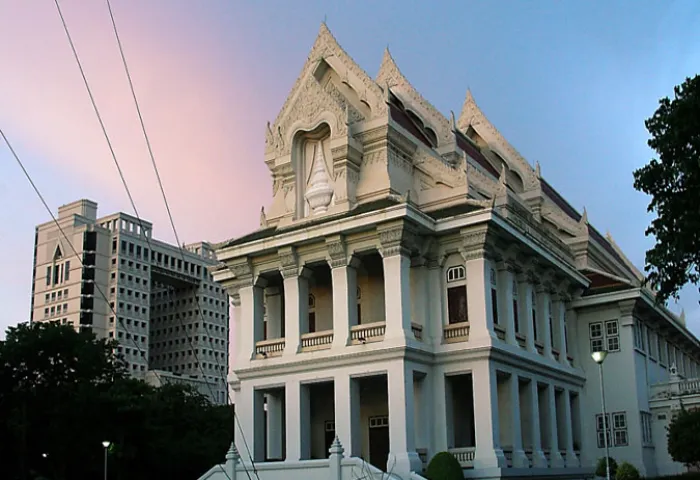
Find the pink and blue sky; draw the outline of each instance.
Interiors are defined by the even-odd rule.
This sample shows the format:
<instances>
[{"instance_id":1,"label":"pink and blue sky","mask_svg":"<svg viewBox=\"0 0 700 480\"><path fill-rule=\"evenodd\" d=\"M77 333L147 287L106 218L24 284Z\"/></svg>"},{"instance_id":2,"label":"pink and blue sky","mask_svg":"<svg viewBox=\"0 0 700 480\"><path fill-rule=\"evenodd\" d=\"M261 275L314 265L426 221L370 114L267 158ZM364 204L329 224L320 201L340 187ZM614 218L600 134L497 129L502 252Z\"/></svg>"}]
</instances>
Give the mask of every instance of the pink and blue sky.
<instances>
[{"instance_id":1,"label":"pink and blue sky","mask_svg":"<svg viewBox=\"0 0 700 480\"><path fill-rule=\"evenodd\" d=\"M113 0L114 13L181 241L219 241L257 228L260 207L271 199L271 181L263 160L265 122L275 118L304 62L324 17L341 45L371 76L376 73L386 44L406 76L441 112L459 111L468 86L489 118L530 162L540 161L543 175L579 210L586 206L590 221L602 232L609 230L634 263L642 268L645 250L652 244L643 234L651 218L645 211L649 199L632 188L632 171L652 158L643 121L654 112L659 98L671 94L674 85L697 73L700 63L700 3L696 1L486 1L423 2L404 0L375 2L341 1L148 0L142 1ZM0 1L0 122L54 212L58 206L86 196L98 202L101 214L131 210L51 0ZM145 148L111 28L106 3L101 1L62 0L63 11L141 216L154 222L154 236L168 242L174 239ZM29 317L34 226L50 219L4 145L0 145L0 306L0 331ZM700 312L696 287L687 286L674 310L685 308L690 329L700 335Z\"/></svg>"}]
</instances>

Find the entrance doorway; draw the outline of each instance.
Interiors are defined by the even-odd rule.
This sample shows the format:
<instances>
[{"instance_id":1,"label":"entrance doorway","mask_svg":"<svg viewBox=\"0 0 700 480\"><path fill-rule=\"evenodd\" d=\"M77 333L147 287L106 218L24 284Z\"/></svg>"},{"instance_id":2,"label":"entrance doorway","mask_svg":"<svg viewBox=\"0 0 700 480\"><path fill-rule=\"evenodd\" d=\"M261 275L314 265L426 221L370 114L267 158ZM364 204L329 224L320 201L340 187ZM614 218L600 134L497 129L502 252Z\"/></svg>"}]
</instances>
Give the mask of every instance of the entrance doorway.
<instances>
[{"instance_id":1,"label":"entrance doorway","mask_svg":"<svg viewBox=\"0 0 700 480\"><path fill-rule=\"evenodd\" d=\"M389 432L389 425L388 416L375 416L369 418L369 463L382 471L386 471L387 467L388 457L390 451Z\"/></svg>"}]
</instances>

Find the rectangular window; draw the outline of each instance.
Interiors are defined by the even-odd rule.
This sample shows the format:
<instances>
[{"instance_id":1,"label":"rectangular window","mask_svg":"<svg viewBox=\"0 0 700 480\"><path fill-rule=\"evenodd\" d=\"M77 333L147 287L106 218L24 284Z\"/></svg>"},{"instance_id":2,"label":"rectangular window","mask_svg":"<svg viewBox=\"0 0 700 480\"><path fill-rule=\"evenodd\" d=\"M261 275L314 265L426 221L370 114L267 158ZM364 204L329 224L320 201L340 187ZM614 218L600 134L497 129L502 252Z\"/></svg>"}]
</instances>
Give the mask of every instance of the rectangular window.
<instances>
[{"instance_id":1,"label":"rectangular window","mask_svg":"<svg viewBox=\"0 0 700 480\"><path fill-rule=\"evenodd\" d=\"M642 430L642 440L644 445L653 445L652 428L652 417L651 413L642 411L640 415Z\"/></svg>"},{"instance_id":2,"label":"rectangular window","mask_svg":"<svg viewBox=\"0 0 700 480\"><path fill-rule=\"evenodd\" d=\"M59 278L60 272L58 267L56 265L53 270L54 275L53 276L53 284L55 285L59 283Z\"/></svg>"},{"instance_id":3,"label":"rectangular window","mask_svg":"<svg viewBox=\"0 0 700 480\"><path fill-rule=\"evenodd\" d=\"M462 285L463 286L450 287L447 292L448 300L448 323L453 324L467 322L468 318L467 313L467 295L466 286Z\"/></svg>"},{"instance_id":4,"label":"rectangular window","mask_svg":"<svg viewBox=\"0 0 700 480\"><path fill-rule=\"evenodd\" d=\"M46 284L47 286L51 285L51 271L52 267L51 266L47 266L46 269Z\"/></svg>"},{"instance_id":5,"label":"rectangular window","mask_svg":"<svg viewBox=\"0 0 700 480\"><path fill-rule=\"evenodd\" d=\"M611 320L605 322L605 331L607 351L610 352L616 352L620 350L619 325L617 320Z\"/></svg>"},{"instance_id":6,"label":"rectangular window","mask_svg":"<svg viewBox=\"0 0 700 480\"><path fill-rule=\"evenodd\" d=\"M618 320L610 320L603 322L597 322L589 324L589 339L591 352L600 351L616 352L620 350L619 325Z\"/></svg>"},{"instance_id":7,"label":"rectangular window","mask_svg":"<svg viewBox=\"0 0 700 480\"><path fill-rule=\"evenodd\" d=\"M316 332L316 323L315 312L309 312L308 321L308 325L309 333L313 333Z\"/></svg>"},{"instance_id":8,"label":"rectangular window","mask_svg":"<svg viewBox=\"0 0 700 480\"><path fill-rule=\"evenodd\" d=\"M64 273L65 273L64 281L69 281L70 277L70 261L67 261L66 260Z\"/></svg>"},{"instance_id":9,"label":"rectangular window","mask_svg":"<svg viewBox=\"0 0 700 480\"><path fill-rule=\"evenodd\" d=\"M614 446L627 446L628 444L627 426L626 419L626 412L616 412L612 414L612 422L613 432Z\"/></svg>"},{"instance_id":10,"label":"rectangular window","mask_svg":"<svg viewBox=\"0 0 700 480\"><path fill-rule=\"evenodd\" d=\"M607 438L607 442L608 448L612 446L611 440L610 421L609 423L610 415L607 413L605 417L599 413L596 417L596 422L597 444L598 448L605 448L606 436ZM605 424L608 424L604 426L604 418L606 419Z\"/></svg>"},{"instance_id":11,"label":"rectangular window","mask_svg":"<svg viewBox=\"0 0 700 480\"><path fill-rule=\"evenodd\" d=\"M597 322L589 324L589 330L590 348L591 352L602 351L604 350L604 344L602 326L602 322Z\"/></svg>"},{"instance_id":12,"label":"rectangular window","mask_svg":"<svg viewBox=\"0 0 700 480\"><path fill-rule=\"evenodd\" d=\"M117 241L116 237L112 239L112 254L115 254L117 251Z\"/></svg>"}]
</instances>

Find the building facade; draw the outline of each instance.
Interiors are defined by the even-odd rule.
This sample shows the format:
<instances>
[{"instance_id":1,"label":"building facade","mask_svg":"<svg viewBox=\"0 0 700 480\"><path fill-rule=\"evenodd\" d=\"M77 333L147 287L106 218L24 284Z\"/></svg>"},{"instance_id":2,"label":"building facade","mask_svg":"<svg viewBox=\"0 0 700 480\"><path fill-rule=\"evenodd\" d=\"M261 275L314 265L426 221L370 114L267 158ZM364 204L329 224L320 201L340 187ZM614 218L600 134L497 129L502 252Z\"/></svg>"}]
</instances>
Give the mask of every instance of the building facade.
<instances>
[{"instance_id":1,"label":"building facade","mask_svg":"<svg viewBox=\"0 0 700 480\"><path fill-rule=\"evenodd\" d=\"M444 117L409 84L387 50L375 79L368 76L339 45L323 24L308 60L275 121L267 125L265 161L272 175L272 204L261 211L260 230L218 245L214 276L233 296L236 342L231 381L241 428L235 432L243 468L254 461L265 480L322 465L336 436L346 456L365 459L371 466L406 479L420 473L435 453L446 450L455 454L468 478L527 476L589 477L603 452L598 424L602 424L598 371L590 352L604 349L611 352L604 366L611 418L612 456L633 462L645 476L658 471L649 429L648 385L666 379L669 361L651 355L646 348L660 348L691 371L697 370L700 348L681 320L654 303L652 294L640 286L642 277L609 236L603 236L544 179L539 167L526 162L487 119L468 92L460 116ZM205 478L225 478L216 466Z\"/></svg>"},{"instance_id":2,"label":"building facade","mask_svg":"<svg viewBox=\"0 0 700 480\"><path fill-rule=\"evenodd\" d=\"M204 242L178 247L152 238L152 224L123 213L97 218L97 203L87 200L80 200L59 208L57 220L60 228L52 221L36 227L31 321L56 322L71 325L78 329L90 329L100 338L115 339L132 375L146 379L148 370L157 377L158 372L190 379L198 386L204 381L210 398L218 403L227 403L227 394L229 302L227 293L216 283L208 269L217 262L212 247Z\"/></svg>"}]
</instances>

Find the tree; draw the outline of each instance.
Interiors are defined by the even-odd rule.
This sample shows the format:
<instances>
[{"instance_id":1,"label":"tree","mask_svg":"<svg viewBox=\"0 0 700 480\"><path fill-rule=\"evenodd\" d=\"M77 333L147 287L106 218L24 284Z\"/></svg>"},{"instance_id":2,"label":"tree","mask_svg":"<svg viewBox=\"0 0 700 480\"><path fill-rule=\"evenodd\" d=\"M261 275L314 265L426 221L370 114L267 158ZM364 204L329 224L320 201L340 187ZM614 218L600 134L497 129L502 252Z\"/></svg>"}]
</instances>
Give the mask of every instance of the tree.
<instances>
[{"instance_id":1,"label":"tree","mask_svg":"<svg viewBox=\"0 0 700 480\"><path fill-rule=\"evenodd\" d=\"M103 466L103 440L110 440L114 446L110 453L110 477L115 479L196 478L216 463L221 462L232 438L233 418L231 408L211 405L206 398L187 386L171 385L155 388L137 379L129 378L123 360L114 354L116 343L98 339L90 332L77 332L71 327L48 323L35 323L9 329L6 341L0 343L0 463L3 467L3 478L22 480L41 476L53 479L100 478Z\"/></svg>"},{"instance_id":2,"label":"tree","mask_svg":"<svg viewBox=\"0 0 700 480\"><path fill-rule=\"evenodd\" d=\"M667 445L668 451L674 461L682 463L687 466L696 468L700 467L700 444L698 440L700 437L700 409L687 410L683 407L678 414L673 418L668 428Z\"/></svg>"},{"instance_id":3,"label":"tree","mask_svg":"<svg viewBox=\"0 0 700 480\"><path fill-rule=\"evenodd\" d=\"M656 243L646 254L647 281L658 290L657 300L662 303L671 297L677 298L679 290L689 281L696 285L700 279L700 81L700 74L692 78L687 78L684 83L674 88L674 99L664 98L659 101L659 106L653 116L645 121L645 125L651 136L647 143L658 155L658 159L654 158L648 164L634 172L634 188L652 196L647 211L657 214L644 234L655 236Z\"/></svg>"}]
</instances>

